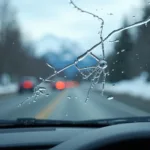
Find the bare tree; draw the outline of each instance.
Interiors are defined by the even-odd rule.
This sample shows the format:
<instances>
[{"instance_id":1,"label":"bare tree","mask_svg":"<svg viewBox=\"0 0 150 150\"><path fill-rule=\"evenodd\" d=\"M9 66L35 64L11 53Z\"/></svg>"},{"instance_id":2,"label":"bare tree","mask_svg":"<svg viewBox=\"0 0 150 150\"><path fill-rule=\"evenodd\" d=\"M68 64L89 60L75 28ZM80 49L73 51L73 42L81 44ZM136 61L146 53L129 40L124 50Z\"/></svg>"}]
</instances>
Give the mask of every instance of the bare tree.
<instances>
[{"instance_id":1,"label":"bare tree","mask_svg":"<svg viewBox=\"0 0 150 150\"><path fill-rule=\"evenodd\" d=\"M6 34L6 30L7 30L15 25L16 20L15 17L16 14L14 9L11 7L10 0L1 0L0 3L0 39L3 44L5 42Z\"/></svg>"},{"instance_id":2,"label":"bare tree","mask_svg":"<svg viewBox=\"0 0 150 150\"><path fill-rule=\"evenodd\" d=\"M29 45L24 46L22 39L21 30L17 22L15 9L11 6L11 4L9 0L1 0L0 3L0 73L7 73L11 75L18 76L23 76L27 75L36 76L41 76L45 77L47 74L48 76L51 71L51 69L47 67L45 62L32 56L31 57L31 53L34 49Z\"/></svg>"}]
</instances>

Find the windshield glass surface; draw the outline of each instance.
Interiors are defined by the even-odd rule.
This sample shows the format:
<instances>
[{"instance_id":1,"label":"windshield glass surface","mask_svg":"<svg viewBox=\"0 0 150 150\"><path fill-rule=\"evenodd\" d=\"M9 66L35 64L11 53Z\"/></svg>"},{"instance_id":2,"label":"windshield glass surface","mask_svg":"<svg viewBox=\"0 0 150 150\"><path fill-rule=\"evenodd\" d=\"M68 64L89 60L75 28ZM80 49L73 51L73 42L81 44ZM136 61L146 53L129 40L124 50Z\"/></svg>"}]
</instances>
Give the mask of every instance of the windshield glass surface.
<instances>
[{"instance_id":1,"label":"windshield glass surface","mask_svg":"<svg viewBox=\"0 0 150 150\"><path fill-rule=\"evenodd\" d=\"M142 116L150 116L150 22L150 4L149 0L107 0L103 1L97 0L42 0L1 0L0 3L0 119L5 119L7 120L21 118L54 119L52 120L69 120L74 121L115 118Z\"/></svg>"}]
</instances>

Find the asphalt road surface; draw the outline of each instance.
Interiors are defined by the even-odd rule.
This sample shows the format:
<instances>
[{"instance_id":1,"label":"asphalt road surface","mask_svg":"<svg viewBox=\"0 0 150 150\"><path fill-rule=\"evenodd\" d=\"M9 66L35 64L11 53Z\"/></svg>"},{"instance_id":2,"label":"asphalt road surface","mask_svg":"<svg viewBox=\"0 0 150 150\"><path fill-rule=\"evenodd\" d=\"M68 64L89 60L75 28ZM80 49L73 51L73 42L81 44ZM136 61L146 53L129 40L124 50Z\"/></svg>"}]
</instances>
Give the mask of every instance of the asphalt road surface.
<instances>
[{"instance_id":1,"label":"asphalt road surface","mask_svg":"<svg viewBox=\"0 0 150 150\"><path fill-rule=\"evenodd\" d=\"M35 102L32 97L29 101L27 98L32 96L32 94L31 93L27 93L20 95L16 93L16 94L9 95L3 96L0 97L0 119L12 119L28 117L32 117L40 119L45 119L68 120L88 120L95 119L116 118L120 117L143 116L149 116L150 114L138 109L122 103L120 101L116 101L115 99L111 100L107 100L106 96L101 96L101 93L97 92L94 92L94 91L90 93L90 99L89 99L86 104L85 101L87 93L89 86L85 85L81 85L78 87L74 88L65 90L60 92L61 91L52 91L50 95L48 96L43 96L39 97ZM21 102L25 101L21 106L17 104L23 103Z\"/></svg>"}]
</instances>

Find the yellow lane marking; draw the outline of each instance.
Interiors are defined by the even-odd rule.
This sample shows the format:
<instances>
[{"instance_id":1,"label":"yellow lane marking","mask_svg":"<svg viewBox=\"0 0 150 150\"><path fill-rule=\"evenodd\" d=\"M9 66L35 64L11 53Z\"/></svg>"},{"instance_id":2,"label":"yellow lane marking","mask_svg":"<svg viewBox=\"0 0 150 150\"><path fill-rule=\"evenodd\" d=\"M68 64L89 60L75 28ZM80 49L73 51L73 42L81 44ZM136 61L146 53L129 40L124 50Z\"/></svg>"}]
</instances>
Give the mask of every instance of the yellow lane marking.
<instances>
[{"instance_id":1,"label":"yellow lane marking","mask_svg":"<svg viewBox=\"0 0 150 150\"><path fill-rule=\"evenodd\" d=\"M51 103L43 109L41 109L43 110L39 112L35 117L37 119L47 119L56 108L57 104L60 103L60 102L64 97L66 93L66 91L63 91L63 92L59 94L56 98L52 100L54 102Z\"/></svg>"}]
</instances>

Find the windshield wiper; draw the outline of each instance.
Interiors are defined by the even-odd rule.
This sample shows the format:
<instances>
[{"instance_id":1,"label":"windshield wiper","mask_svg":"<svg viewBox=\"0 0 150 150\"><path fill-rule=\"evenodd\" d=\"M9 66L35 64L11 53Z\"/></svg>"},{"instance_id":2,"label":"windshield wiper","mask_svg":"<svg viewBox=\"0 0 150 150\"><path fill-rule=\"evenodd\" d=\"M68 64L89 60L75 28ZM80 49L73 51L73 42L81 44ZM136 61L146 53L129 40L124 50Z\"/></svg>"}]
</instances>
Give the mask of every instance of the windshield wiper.
<instances>
[{"instance_id":1,"label":"windshield wiper","mask_svg":"<svg viewBox=\"0 0 150 150\"><path fill-rule=\"evenodd\" d=\"M129 117L127 118L108 119L94 120L79 121L75 121L51 120L47 120L31 118L21 118L14 120L0 120L0 128L14 128L31 127L87 127L91 128L96 127L104 127L116 124L130 123L139 122L150 122L150 117Z\"/></svg>"},{"instance_id":2,"label":"windshield wiper","mask_svg":"<svg viewBox=\"0 0 150 150\"><path fill-rule=\"evenodd\" d=\"M110 119L106 120L110 123L109 124L113 125L114 124L128 123L144 122L150 122L150 116L143 116L145 117L141 116L143 117L130 117L124 118Z\"/></svg>"},{"instance_id":3,"label":"windshield wiper","mask_svg":"<svg viewBox=\"0 0 150 150\"><path fill-rule=\"evenodd\" d=\"M19 118L15 120L0 120L0 128L14 128L31 127L104 127L109 125L108 122L104 121L103 120L100 124L99 120L98 122L88 121L74 121L52 120L47 120L31 118Z\"/></svg>"}]
</instances>

